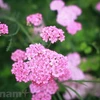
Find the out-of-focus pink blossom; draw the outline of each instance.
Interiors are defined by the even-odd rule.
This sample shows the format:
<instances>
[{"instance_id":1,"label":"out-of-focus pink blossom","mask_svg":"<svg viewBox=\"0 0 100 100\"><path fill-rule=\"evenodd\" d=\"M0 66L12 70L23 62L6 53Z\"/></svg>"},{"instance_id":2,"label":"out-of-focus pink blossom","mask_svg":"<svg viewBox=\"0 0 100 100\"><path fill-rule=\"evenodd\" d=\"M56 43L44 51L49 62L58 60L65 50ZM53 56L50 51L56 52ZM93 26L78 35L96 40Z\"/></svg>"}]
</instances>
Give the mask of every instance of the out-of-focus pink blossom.
<instances>
[{"instance_id":1,"label":"out-of-focus pink blossom","mask_svg":"<svg viewBox=\"0 0 100 100\"><path fill-rule=\"evenodd\" d=\"M71 73L71 78L72 80L81 80L84 79L84 74L81 69L78 68L78 67L73 67L69 61L70 64L69 64L69 69ZM70 65L71 65L71 66Z\"/></svg>"},{"instance_id":2,"label":"out-of-focus pink blossom","mask_svg":"<svg viewBox=\"0 0 100 100\"><path fill-rule=\"evenodd\" d=\"M70 53L67 55L68 59L72 65L73 66L78 67L78 66L81 62L81 58L79 54L80 53L74 52L72 53Z\"/></svg>"},{"instance_id":3,"label":"out-of-focus pink blossom","mask_svg":"<svg viewBox=\"0 0 100 100\"><path fill-rule=\"evenodd\" d=\"M98 2L96 6L96 10L100 11L100 2Z\"/></svg>"},{"instance_id":4,"label":"out-of-focus pink blossom","mask_svg":"<svg viewBox=\"0 0 100 100\"><path fill-rule=\"evenodd\" d=\"M84 79L84 74L81 70L81 69L78 68L79 63L80 65L81 60L80 55L76 52L72 53L70 53L67 55L68 61L68 66L71 73L71 79L74 80L80 80Z\"/></svg>"},{"instance_id":5,"label":"out-of-focus pink blossom","mask_svg":"<svg viewBox=\"0 0 100 100\"><path fill-rule=\"evenodd\" d=\"M82 10L77 6L75 5L71 5L66 7L69 9L71 10L69 11L71 11L75 14L77 15L75 16L80 16L82 14Z\"/></svg>"},{"instance_id":6,"label":"out-of-focus pink blossom","mask_svg":"<svg viewBox=\"0 0 100 100\"><path fill-rule=\"evenodd\" d=\"M28 18L26 18L27 24L31 24L35 26L38 26L42 24L42 14L38 13L34 14L32 14L26 17Z\"/></svg>"},{"instance_id":7,"label":"out-of-focus pink blossom","mask_svg":"<svg viewBox=\"0 0 100 100\"><path fill-rule=\"evenodd\" d=\"M65 40L64 31L61 29L56 28L56 26L47 26L49 27L44 27L42 30L41 34L40 35L45 42L51 41L51 43L53 43L59 40L61 41L61 42Z\"/></svg>"},{"instance_id":8,"label":"out-of-focus pink blossom","mask_svg":"<svg viewBox=\"0 0 100 100\"><path fill-rule=\"evenodd\" d=\"M5 24L0 23L0 36L4 34L8 34L8 26Z\"/></svg>"},{"instance_id":9,"label":"out-of-focus pink blossom","mask_svg":"<svg viewBox=\"0 0 100 100\"><path fill-rule=\"evenodd\" d=\"M64 85L66 85L70 87L76 91L80 94L80 96L85 97L87 94L90 93L93 87L93 83L90 83L90 82L84 82L84 84L80 84L81 83L71 82L71 83L65 82ZM69 91L69 93L67 91L65 92L64 97L65 100L71 100L75 98L78 98L77 94L68 88L66 88ZM92 77L89 75L88 74L84 75L85 77L82 79L81 80L92 80ZM69 93L71 93L69 94ZM85 85L84 84L85 84Z\"/></svg>"},{"instance_id":10,"label":"out-of-focus pink blossom","mask_svg":"<svg viewBox=\"0 0 100 100\"><path fill-rule=\"evenodd\" d=\"M73 22L73 21L77 19L76 13L74 13L71 9L66 6L64 7L63 7L61 11L57 14L57 20L56 18L57 23L58 23L63 26L66 26Z\"/></svg>"},{"instance_id":11,"label":"out-of-focus pink blossom","mask_svg":"<svg viewBox=\"0 0 100 100\"><path fill-rule=\"evenodd\" d=\"M8 6L9 5L3 2L5 1L1 0L0 0L0 8L8 10L11 8Z\"/></svg>"},{"instance_id":12,"label":"out-of-focus pink blossom","mask_svg":"<svg viewBox=\"0 0 100 100\"><path fill-rule=\"evenodd\" d=\"M68 33L73 35L77 33L78 30L79 32L82 28L82 27L81 23L77 22L73 21L75 22L70 23L66 28L66 29L68 32Z\"/></svg>"},{"instance_id":13,"label":"out-of-focus pink blossom","mask_svg":"<svg viewBox=\"0 0 100 100\"><path fill-rule=\"evenodd\" d=\"M36 35L40 34L42 30L45 26L45 24L43 22L40 26L36 27L33 28L33 31L35 35Z\"/></svg>"},{"instance_id":14,"label":"out-of-focus pink blossom","mask_svg":"<svg viewBox=\"0 0 100 100\"><path fill-rule=\"evenodd\" d=\"M69 5L71 6L63 6L58 12L56 20L58 24L62 25L62 26L66 27L66 29L68 32L69 33L73 35L74 34L78 32L76 31L80 31L82 28L82 27L81 23L75 22L75 21L80 14L81 16L82 11L78 6L74 5ZM54 6L55 8L57 7L55 6Z\"/></svg>"},{"instance_id":15,"label":"out-of-focus pink blossom","mask_svg":"<svg viewBox=\"0 0 100 100\"><path fill-rule=\"evenodd\" d=\"M50 8L51 10L55 10L59 11L62 10L63 6L64 8L65 3L61 0L53 0L50 4Z\"/></svg>"}]
</instances>

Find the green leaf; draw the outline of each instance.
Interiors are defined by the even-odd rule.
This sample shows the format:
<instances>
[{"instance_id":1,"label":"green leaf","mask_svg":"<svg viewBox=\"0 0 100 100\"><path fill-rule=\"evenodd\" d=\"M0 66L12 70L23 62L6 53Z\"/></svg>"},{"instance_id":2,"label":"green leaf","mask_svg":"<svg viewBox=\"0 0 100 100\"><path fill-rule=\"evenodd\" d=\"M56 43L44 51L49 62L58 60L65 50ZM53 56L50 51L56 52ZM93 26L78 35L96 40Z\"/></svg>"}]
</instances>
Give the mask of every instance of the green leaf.
<instances>
[{"instance_id":1,"label":"green leaf","mask_svg":"<svg viewBox=\"0 0 100 100\"><path fill-rule=\"evenodd\" d=\"M92 52L92 48L91 47L87 47L84 51L87 55L88 54Z\"/></svg>"},{"instance_id":2,"label":"green leaf","mask_svg":"<svg viewBox=\"0 0 100 100\"><path fill-rule=\"evenodd\" d=\"M57 97L58 95L59 100L63 100L60 94L59 93L58 91L57 93Z\"/></svg>"},{"instance_id":3,"label":"green leaf","mask_svg":"<svg viewBox=\"0 0 100 100\"><path fill-rule=\"evenodd\" d=\"M80 83L85 82L91 82L100 83L100 77L99 79L91 80L68 80L65 82L76 82Z\"/></svg>"},{"instance_id":4,"label":"green leaf","mask_svg":"<svg viewBox=\"0 0 100 100\"><path fill-rule=\"evenodd\" d=\"M6 51L9 51L12 45L12 37L9 41L9 43L7 47Z\"/></svg>"},{"instance_id":5,"label":"green leaf","mask_svg":"<svg viewBox=\"0 0 100 100\"><path fill-rule=\"evenodd\" d=\"M99 55L95 55L97 56L91 56L87 58L85 58L85 62L83 59L82 62L80 65L81 70L86 71L97 71L100 67L100 59Z\"/></svg>"},{"instance_id":6,"label":"green leaf","mask_svg":"<svg viewBox=\"0 0 100 100\"><path fill-rule=\"evenodd\" d=\"M82 42L80 46L80 50L85 50L87 48L87 44L84 42Z\"/></svg>"},{"instance_id":7,"label":"green leaf","mask_svg":"<svg viewBox=\"0 0 100 100\"><path fill-rule=\"evenodd\" d=\"M76 94L80 100L84 100L83 99L77 91L76 91L72 88L66 85L65 86L71 90L76 93Z\"/></svg>"}]
</instances>

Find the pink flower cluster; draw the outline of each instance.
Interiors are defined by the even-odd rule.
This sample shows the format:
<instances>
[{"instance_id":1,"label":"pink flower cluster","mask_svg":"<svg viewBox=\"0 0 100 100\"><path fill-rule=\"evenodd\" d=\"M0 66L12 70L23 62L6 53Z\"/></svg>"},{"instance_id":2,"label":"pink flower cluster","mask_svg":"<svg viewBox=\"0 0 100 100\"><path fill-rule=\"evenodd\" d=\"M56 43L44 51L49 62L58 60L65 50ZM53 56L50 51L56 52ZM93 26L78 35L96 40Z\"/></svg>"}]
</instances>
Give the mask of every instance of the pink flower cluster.
<instances>
[{"instance_id":1,"label":"pink flower cluster","mask_svg":"<svg viewBox=\"0 0 100 100\"><path fill-rule=\"evenodd\" d=\"M67 55L69 63L69 68L71 72L71 76L72 74L71 79L72 80L91 80L92 79L89 75L85 75L82 71L82 70L78 68L80 67L78 67L81 61L81 59L80 55L76 52L72 53L71 53ZM91 88L92 90L93 86L91 83L85 83L85 85L79 83L71 82L66 82L62 83L66 86L66 85L72 88L76 91L82 96L85 96L90 90ZM77 94L70 89L66 87L67 90L64 95L64 99L66 100L70 100L75 98L78 97Z\"/></svg>"},{"instance_id":2,"label":"pink flower cluster","mask_svg":"<svg viewBox=\"0 0 100 100\"><path fill-rule=\"evenodd\" d=\"M77 67L78 67L81 62L81 58L79 54L80 53L74 52L73 53L69 53L67 56L69 61L72 66Z\"/></svg>"},{"instance_id":3,"label":"pink flower cluster","mask_svg":"<svg viewBox=\"0 0 100 100\"><path fill-rule=\"evenodd\" d=\"M96 6L96 10L100 11L100 2L98 2Z\"/></svg>"},{"instance_id":4,"label":"pink flower cluster","mask_svg":"<svg viewBox=\"0 0 100 100\"><path fill-rule=\"evenodd\" d=\"M72 35L76 33L78 32L76 31L80 31L82 28L82 27L81 23L77 22L72 22L74 23L70 23L66 28L66 29L68 32L69 33L73 34Z\"/></svg>"},{"instance_id":5,"label":"pink flower cluster","mask_svg":"<svg viewBox=\"0 0 100 100\"><path fill-rule=\"evenodd\" d=\"M1 24L0 22L0 36L3 34L8 34L8 26L5 24Z\"/></svg>"},{"instance_id":6,"label":"pink flower cluster","mask_svg":"<svg viewBox=\"0 0 100 100\"><path fill-rule=\"evenodd\" d=\"M14 61L25 60L26 59L25 54L25 52L19 49L18 49L13 53L12 54L11 59Z\"/></svg>"},{"instance_id":7,"label":"pink flower cluster","mask_svg":"<svg viewBox=\"0 0 100 100\"><path fill-rule=\"evenodd\" d=\"M67 80L71 77L71 73L68 67L68 61L67 57L64 56L55 52L45 48L45 47L40 44L31 44L26 50L25 52L21 50L17 50L13 53L12 54L11 58L14 62L15 61L13 65L12 64L12 68L11 73L15 75L17 81L22 82L22 81L25 82L32 81L32 87L36 89L34 89L35 92L39 91L39 93L35 95L33 95L33 99L31 100L42 100L40 99L39 98L44 97L44 98L49 96L51 99L51 96L50 95L55 93L56 92L58 88L54 80L57 79L61 81L63 81ZM37 99L35 99L37 96L38 94L40 97ZM45 100L51 100L49 99L42 99ZM43 92L44 90L46 92L45 93ZM31 93L33 91L32 89ZM48 91L47 94L46 91L47 91Z\"/></svg>"},{"instance_id":8,"label":"pink flower cluster","mask_svg":"<svg viewBox=\"0 0 100 100\"><path fill-rule=\"evenodd\" d=\"M74 80L82 80L84 78L84 74L78 67L81 61L80 55L76 52L72 53L71 53L67 55L68 59L69 63L68 61L69 68L71 72L71 76L72 74L71 79Z\"/></svg>"},{"instance_id":9,"label":"pink flower cluster","mask_svg":"<svg viewBox=\"0 0 100 100\"><path fill-rule=\"evenodd\" d=\"M8 5L9 4L4 3L4 1L2 0L0 0L0 8L8 10L10 9Z\"/></svg>"},{"instance_id":10,"label":"pink flower cluster","mask_svg":"<svg viewBox=\"0 0 100 100\"><path fill-rule=\"evenodd\" d=\"M27 24L31 24L35 26L38 26L42 24L42 15L39 13L35 13L37 14L32 14L28 16L27 15L27 19L26 17Z\"/></svg>"},{"instance_id":11,"label":"pink flower cluster","mask_svg":"<svg viewBox=\"0 0 100 100\"><path fill-rule=\"evenodd\" d=\"M55 26L47 26L49 27L44 27L41 32L40 36L42 37L45 42L51 41L51 43L53 43L57 41L58 40L62 41L61 42L65 40L64 31L61 29L59 29Z\"/></svg>"},{"instance_id":12,"label":"pink flower cluster","mask_svg":"<svg viewBox=\"0 0 100 100\"><path fill-rule=\"evenodd\" d=\"M82 27L81 23L74 21L78 18L77 17L81 15L82 11L80 8L75 5L65 6L64 2L60 0L61 1L57 0L53 0L50 5L51 10L57 10L58 12L56 21L58 21L56 22L63 26L67 28L66 29L68 32L69 33L73 35L74 34L78 32L76 31L80 31L82 28Z\"/></svg>"},{"instance_id":13,"label":"pink flower cluster","mask_svg":"<svg viewBox=\"0 0 100 100\"><path fill-rule=\"evenodd\" d=\"M56 11L54 10L60 11L65 5L65 3L61 0L53 0L50 4L50 9Z\"/></svg>"},{"instance_id":14,"label":"pink flower cluster","mask_svg":"<svg viewBox=\"0 0 100 100\"><path fill-rule=\"evenodd\" d=\"M55 94L58 89L58 86L56 82L52 79L50 79L48 83L44 84L37 84L33 82L30 84L30 90L33 96L32 95L32 100L51 100L51 95Z\"/></svg>"}]
</instances>

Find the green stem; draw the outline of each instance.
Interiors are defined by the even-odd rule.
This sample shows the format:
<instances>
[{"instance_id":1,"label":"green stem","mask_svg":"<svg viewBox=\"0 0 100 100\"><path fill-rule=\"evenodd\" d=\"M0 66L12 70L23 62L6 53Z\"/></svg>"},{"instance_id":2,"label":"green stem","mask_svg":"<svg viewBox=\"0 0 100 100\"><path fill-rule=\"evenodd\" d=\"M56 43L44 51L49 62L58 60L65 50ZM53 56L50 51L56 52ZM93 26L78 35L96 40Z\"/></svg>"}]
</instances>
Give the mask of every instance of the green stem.
<instances>
[{"instance_id":1,"label":"green stem","mask_svg":"<svg viewBox=\"0 0 100 100\"><path fill-rule=\"evenodd\" d=\"M60 95L58 91L57 93L57 97L58 95L59 100L63 100L62 99Z\"/></svg>"},{"instance_id":2,"label":"green stem","mask_svg":"<svg viewBox=\"0 0 100 100\"><path fill-rule=\"evenodd\" d=\"M77 96L81 99L79 100L83 100L79 93L72 88L66 85L64 86L68 88L71 90L77 94Z\"/></svg>"},{"instance_id":3,"label":"green stem","mask_svg":"<svg viewBox=\"0 0 100 100\"><path fill-rule=\"evenodd\" d=\"M48 49L51 45L51 44L50 42L47 47Z\"/></svg>"},{"instance_id":4,"label":"green stem","mask_svg":"<svg viewBox=\"0 0 100 100\"><path fill-rule=\"evenodd\" d=\"M53 96L53 100L57 100L56 96Z\"/></svg>"},{"instance_id":5,"label":"green stem","mask_svg":"<svg viewBox=\"0 0 100 100\"><path fill-rule=\"evenodd\" d=\"M93 82L100 83L100 79L96 79L98 80L72 80L62 81L65 82Z\"/></svg>"},{"instance_id":6,"label":"green stem","mask_svg":"<svg viewBox=\"0 0 100 100\"><path fill-rule=\"evenodd\" d=\"M68 89L66 89L66 90L70 96L72 100L72 96Z\"/></svg>"},{"instance_id":7,"label":"green stem","mask_svg":"<svg viewBox=\"0 0 100 100\"><path fill-rule=\"evenodd\" d=\"M23 25L18 22L17 23L20 27L22 31L23 31L30 41L32 43L34 43L33 40L27 31L23 26Z\"/></svg>"},{"instance_id":8,"label":"green stem","mask_svg":"<svg viewBox=\"0 0 100 100\"><path fill-rule=\"evenodd\" d=\"M28 38L31 43L34 43L33 40L27 31L22 24L17 21L16 19L9 17L3 17L3 18L16 23L20 28L23 32L24 34L25 32L25 34Z\"/></svg>"}]
</instances>

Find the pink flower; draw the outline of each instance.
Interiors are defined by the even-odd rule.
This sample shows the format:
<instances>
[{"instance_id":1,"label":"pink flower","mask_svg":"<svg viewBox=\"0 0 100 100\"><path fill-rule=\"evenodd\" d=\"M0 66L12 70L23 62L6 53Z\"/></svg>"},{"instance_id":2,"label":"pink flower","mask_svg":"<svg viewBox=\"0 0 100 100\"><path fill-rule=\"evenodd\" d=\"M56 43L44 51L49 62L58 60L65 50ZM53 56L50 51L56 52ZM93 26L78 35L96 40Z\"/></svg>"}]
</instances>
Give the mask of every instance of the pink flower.
<instances>
[{"instance_id":1,"label":"pink flower","mask_svg":"<svg viewBox=\"0 0 100 100\"><path fill-rule=\"evenodd\" d=\"M50 8L51 10L55 10L59 11L64 7L65 3L61 0L53 0L50 4Z\"/></svg>"},{"instance_id":2,"label":"pink flower","mask_svg":"<svg viewBox=\"0 0 100 100\"><path fill-rule=\"evenodd\" d=\"M19 49L16 50L16 51L12 53L11 58L13 61L24 60L26 59L25 52Z\"/></svg>"},{"instance_id":3,"label":"pink flower","mask_svg":"<svg viewBox=\"0 0 100 100\"><path fill-rule=\"evenodd\" d=\"M66 80L70 78L72 76L69 73L70 69L69 71L67 60L66 57L62 55L50 50L45 48L45 47L40 44L31 44L27 49L26 47L26 51L25 54L26 58L24 61L24 56L19 56L22 52L18 54L19 51L17 51L13 54L11 55L13 55L12 58L14 61L18 61L14 63L13 66L12 70L12 74L14 74L17 80L17 81L21 82L23 81L25 82L32 81L37 84L45 84L49 82L49 81L52 77L57 79L58 78L62 77L62 76L66 77L64 79L66 78ZM13 57L14 56L15 54L15 57Z\"/></svg>"},{"instance_id":4,"label":"pink flower","mask_svg":"<svg viewBox=\"0 0 100 100\"><path fill-rule=\"evenodd\" d=\"M43 22L40 26L36 27L33 28L33 31L35 35L37 35L41 33L41 31L45 26L45 24Z\"/></svg>"},{"instance_id":5,"label":"pink flower","mask_svg":"<svg viewBox=\"0 0 100 100\"><path fill-rule=\"evenodd\" d=\"M84 79L84 74L81 69L80 69L77 67L70 66L71 64L69 65L69 69L71 73L71 79L74 80L80 80Z\"/></svg>"},{"instance_id":6,"label":"pink flower","mask_svg":"<svg viewBox=\"0 0 100 100\"><path fill-rule=\"evenodd\" d=\"M71 5L66 7L69 9L71 9L69 10L76 14L76 16L80 16L82 14L82 10L77 6L75 5Z\"/></svg>"},{"instance_id":7,"label":"pink flower","mask_svg":"<svg viewBox=\"0 0 100 100\"><path fill-rule=\"evenodd\" d=\"M57 41L58 40L62 41L61 42L65 40L65 38L63 30L61 29L56 28L56 26L47 26L49 27L44 27L42 30L42 31L40 35L43 39L45 42L51 41L51 43L53 43Z\"/></svg>"},{"instance_id":8,"label":"pink flower","mask_svg":"<svg viewBox=\"0 0 100 100\"><path fill-rule=\"evenodd\" d=\"M5 24L1 24L0 22L0 35L4 34L8 34L8 26Z\"/></svg>"},{"instance_id":9,"label":"pink flower","mask_svg":"<svg viewBox=\"0 0 100 100\"><path fill-rule=\"evenodd\" d=\"M31 24L35 26L38 26L42 24L42 14L38 13L34 14L32 14L26 17L28 18L26 18L27 24Z\"/></svg>"},{"instance_id":10,"label":"pink flower","mask_svg":"<svg viewBox=\"0 0 100 100\"><path fill-rule=\"evenodd\" d=\"M31 100L51 100L51 95L47 93L43 92L39 92L41 93L38 93L34 95L33 95Z\"/></svg>"},{"instance_id":11,"label":"pink flower","mask_svg":"<svg viewBox=\"0 0 100 100\"><path fill-rule=\"evenodd\" d=\"M79 54L80 53L74 52L72 53L70 53L67 55L68 59L72 65L72 66L77 67L81 62L81 58Z\"/></svg>"},{"instance_id":12,"label":"pink flower","mask_svg":"<svg viewBox=\"0 0 100 100\"><path fill-rule=\"evenodd\" d=\"M57 21L57 23L63 26L66 26L73 22L73 21L77 19L76 13L74 13L71 9L66 6L64 7L63 7L61 11L58 13L56 21Z\"/></svg>"},{"instance_id":13,"label":"pink flower","mask_svg":"<svg viewBox=\"0 0 100 100\"><path fill-rule=\"evenodd\" d=\"M82 27L81 23L77 22L73 22L69 24L66 28L66 29L68 32L68 33L73 35L77 33L78 30L79 32L82 28Z\"/></svg>"},{"instance_id":14,"label":"pink flower","mask_svg":"<svg viewBox=\"0 0 100 100\"><path fill-rule=\"evenodd\" d=\"M4 3L4 1L2 0L0 0L0 8L8 10L10 9L8 5L9 4Z\"/></svg>"},{"instance_id":15,"label":"pink flower","mask_svg":"<svg viewBox=\"0 0 100 100\"><path fill-rule=\"evenodd\" d=\"M28 63L26 63L21 60L17 62L15 62L12 66L12 71L11 69L12 74L15 74L16 80L20 82L24 81L25 82L31 81L30 80L30 78L28 77L30 73L30 69L27 64Z\"/></svg>"},{"instance_id":16,"label":"pink flower","mask_svg":"<svg viewBox=\"0 0 100 100\"><path fill-rule=\"evenodd\" d=\"M58 12L56 20L58 24L62 25L62 26L66 27L66 29L68 32L69 33L73 35L74 34L78 31L79 31L83 28L82 27L81 23L75 22L75 21L80 14L81 16L82 11L78 6L74 5L69 5L71 6L65 6Z\"/></svg>"},{"instance_id":17,"label":"pink flower","mask_svg":"<svg viewBox=\"0 0 100 100\"><path fill-rule=\"evenodd\" d=\"M41 96L43 96L42 99L45 100L51 100L51 96L56 93L57 89L58 91L58 86L56 82L52 79L50 79L48 83L44 84L38 84L34 83L34 82L30 84L30 90L32 94L33 95L32 100L41 100ZM41 93L42 93L42 94L41 95ZM47 97L48 97L48 98L47 99Z\"/></svg>"},{"instance_id":18,"label":"pink flower","mask_svg":"<svg viewBox=\"0 0 100 100\"><path fill-rule=\"evenodd\" d=\"M74 80L80 80L84 79L84 73L81 71L82 70L78 68L79 63L80 65L81 60L80 55L76 52L72 53L70 53L66 56L68 59L68 67L70 71L71 75L71 79Z\"/></svg>"},{"instance_id":19,"label":"pink flower","mask_svg":"<svg viewBox=\"0 0 100 100\"><path fill-rule=\"evenodd\" d=\"M96 6L96 10L100 11L100 2L98 2Z\"/></svg>"},{"instance_id":20,"label":"pink flower","mask_svg":"<svg viewBox=\"0 0 100 100\"><path fill-rule=\"evenodd\" d=\"M40 92L44 92L50 94L50 95L55 94L58 89L58 86L56 82L52 79L51 79L47 82L49 83L41 84L37 84L33 82L30 84L30 90L32 94L35 94Z\"/></svg>"}]
</instances>

